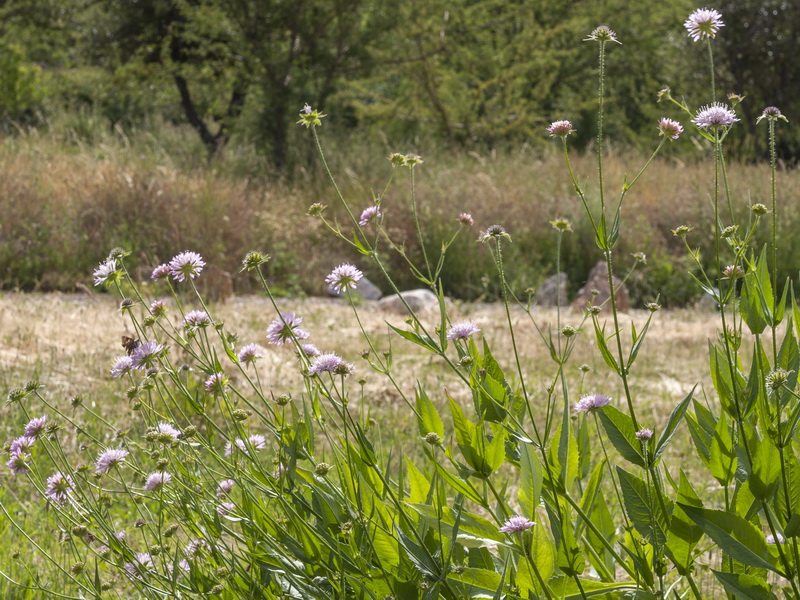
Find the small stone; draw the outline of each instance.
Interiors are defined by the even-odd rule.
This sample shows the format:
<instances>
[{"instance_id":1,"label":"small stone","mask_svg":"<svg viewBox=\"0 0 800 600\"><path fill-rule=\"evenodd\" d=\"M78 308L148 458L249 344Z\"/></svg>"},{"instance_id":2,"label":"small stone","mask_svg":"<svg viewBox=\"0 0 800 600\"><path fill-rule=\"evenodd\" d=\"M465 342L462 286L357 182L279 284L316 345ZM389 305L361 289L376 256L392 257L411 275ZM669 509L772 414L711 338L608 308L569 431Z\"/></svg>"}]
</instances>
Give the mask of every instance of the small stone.
<instances>
[{"instance_id":1,"label":"small stone","mask_svg":"<svg viewBox=\"0 0 800 600\"><path fill-rule=\"evenodd\" d=\"M591 270L584 286L578 291L576 299L572 302L572 308L579 311L585 311L589 305L599 306L603 305L603 310L610 310L610 302L606 302L610 296L610 292L608 280L608 267L606 261L600 261ZM630 301L628 289L618 277L614 276L612 281L616 291L616 306L619 311L624 312L629 310Z\"/></svg>"}]
</instances>

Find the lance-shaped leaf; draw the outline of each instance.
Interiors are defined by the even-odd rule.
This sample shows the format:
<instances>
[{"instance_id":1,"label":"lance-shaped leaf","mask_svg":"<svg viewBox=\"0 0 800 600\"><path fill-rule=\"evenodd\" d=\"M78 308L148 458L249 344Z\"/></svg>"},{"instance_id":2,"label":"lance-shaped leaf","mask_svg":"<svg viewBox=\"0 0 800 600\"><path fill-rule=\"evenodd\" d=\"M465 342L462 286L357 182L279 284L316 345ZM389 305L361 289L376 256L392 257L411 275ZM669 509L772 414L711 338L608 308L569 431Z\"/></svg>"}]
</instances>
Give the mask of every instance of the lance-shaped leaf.
<instances>
[{"instance_id":1,"label":"lance-shaped leaf","mask_svg":"<svg viewBox=\"0 0 800 600\"><path fill-rule=\"evenodd\" d=\"M657 495L658 491L654 487L636 476L617 466L617 472L626 513L637 530L655 547L661 547L666 543L669 524L673 510L673 503L667 498L663 498L664 508Z\"/></svg>"}]
</instances>

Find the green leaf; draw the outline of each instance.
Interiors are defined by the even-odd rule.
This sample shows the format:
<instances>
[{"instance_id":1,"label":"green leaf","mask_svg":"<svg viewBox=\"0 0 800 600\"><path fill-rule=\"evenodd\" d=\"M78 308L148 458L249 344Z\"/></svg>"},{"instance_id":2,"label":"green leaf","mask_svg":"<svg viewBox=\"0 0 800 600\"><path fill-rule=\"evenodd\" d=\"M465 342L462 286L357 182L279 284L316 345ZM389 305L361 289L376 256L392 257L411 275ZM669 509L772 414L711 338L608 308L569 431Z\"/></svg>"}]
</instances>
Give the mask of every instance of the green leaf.
<instances>
[{"instance_id":1,"label":"green leaf","mask_svg":"<svg viewBox=\"0 0 800 600\"><path fill-rule=\"evenodd\" d=\"M621 592L627 590L636 590L638 586L633 582L602 582L594 580L580 578L581 586L587 598L590 597L604 595L614 592ZM573 577L567 577L561 576L550 580L549 586L555 592L560 600L581 600L582 594Z\"/></svg>"},{"instance_id":2,"label":"green leaf","mask_svg":"<svg viewBox=\"0 0 800 600\"><path fill-rule=\"evenodd\" d=\"M493 438L485 449L485 464L489 469L481 474L487 476L501 467L505 460L505 452L506 430L498 426Z\"/></svg>"},{"instance_id":3,"label":"green leaf","mask_svg":"<svg viewBox=\"0 0 800 600\"><path fill-rule=\"evenodd\" d=\"M495 545L504 543L504 537L497 526L483 517L461 510L458 515L458 525L456 529L456 517L453 510L448 507L444 507L440 510L433 506L417 503L406 503L419 514L422 518L438 535L439 531L444 538L450 540L455 536L457 542L468 548L476 548Z\"/></svg>"},{"instance_id":4,"label":"green leaf","mask_svg":"<svg viewBox=\"0 0 800 600\"><path fill-rule=\"evenodd\" d=\"M557 546L557 558L556 563L560 570L569 576L575 576L580 574L584 571L585 565L584 554L578 545L574 535L571 521L565 517L561 522L559 542Z\"/></svg>"},{"instance_id":5,"label":"green leaf","mask_svg":"<svg viewBox=\"0 0 800 600\"><path fill-rule=\"evenodd\" d=\"M777 573L782 574L773 564L773 559L769 552L763 533L750 522L730 512L700 508L687 504L679 503L680 508L730 557L747 566L772 570Z\"/></svg>"},{"instance_id":6,"label":"green leaf","mask_svg":"<svg viewBox=\"0 0 800 600\"><path fill-rule=\"evenodd\" d=\"M654 459L659 458L673 436L684 415L693 396L696 387L695 385L689 393L676 407L672 412L668 421L667 425L661 434L654 451Z\"/></svg>"},{"instance_id":7,"label":"green leaf","mask_svg":"<svg viewBox=\"0 0 800 600\"><path fill-rule=\"evenodd\" d=\"M443 422L434 405L427 395L422 385L418 382L416 390L416 402L418 426L420 437L424 437L429 433L436 433L444 441L445 433Z\"/></svg>"},{"instance_id":8,"label":"green leaf","mask_svg":"<svg viewBox=\"0 0 800 600\"><path fill-rule=\"evenodd\" d=\"M641 443L636 437L633 422L630 416L623 413L611 405L607 405L598 411L599 416L608 437L611 442L620 454L627 460L632 463L642 467L646 466L645 460L639 450Z\"/></svg>"},{"instance_id":9,"label":"green leaf","mask_svg":"<svg viewBox=\"0 0 800 600\"><path fill-rule=\"evenodd\" d=\"M387 325L396 333L402 337L414 343L435 353L439 353L440 351L434 340L427 336L422 336L414 332L400 329L387 322Z\"/></svg>"},{"instance_id":10,"label":"green leaf","mask_svg":"<svg viewBox=\"0 0 800 600\"><path fill-rule=\"evenodd\" d=\"M657 490L649 484L618 466L617 472L626 513L635 527L653 546L660 547L666 543L669 523L673 510L673 503L665 497L666 515L657 496Z\"/></svg>"},{"instance_id":11,"label":"green leaf","mask_svg":"<svg viewBox=\"0 0 800 600\"><path fill-rule=\"evenodd\" d=\"M430 489L430 483L407 456L406 461L409 483L409 493L408 500L413 503L421 503L426 500Z\"/></svg>"},{"instance_id":12,"label":"green leaf","mask_svg":"<svg viewBox=\"0 0 800 600\"><path fill-rule=\"evenodd\" d=\"M591 518L592 513L597 501L602 478L605 471L606 458L599 460L593 471L588 484L584 490L580 503L580 507L584 514ZM580 520L576 529L576 534L580 539L584 527L586 526L584 521Z\"/></svg>"},{"instance_id":13,"label":"green leaf","mask_svg":"<svg viewBox=\"0 0 800 600\"><path fill-rule=\"evenodd\" d=\"M767 326L767 321L761 309L761 303L756 289L757 283L756 273L752 271L748 271L743 279L743 284L741 289L739 307L742 318L745 323L752 334L757 335L761 334Z\"/></svg>"},{"instance_id":14,"label":"green leaf","mask_svg":"<svg viewBox=\"0 0 800 600\"><path fill-rule=\"evenodd\" d=\"M456 492L462 494L469 499L481 506L485 506L484 500L480 495L468 482L453 474L437 463L434 464L437 472Z\"/></svg>"},{"instance_id":15,"label":"green leaf","mask_svg":"<svg viewBox=\"0 0 800 600\"><path fill-rule=\"evenodd\" d=\"M721 414L711 442L709 460L709 468L711 473L722 486L728 486L732 481L736 471L737 461L737 456L734 448L730 430L724 412Z\"/></svg>"},{"instance_id":16,"label":"green leaf","mask_svg":"<svg viewBox=\"0 0 800 600\"><path fill-rule=\"evenodd\" d=\"M466 593L475 598L477 591L486 591L495 592L501 585L502 579L500 574L494 571L467 567L457 572L451 570L447 575L447 579L464 584L467 588Z\"/></svg>"},{"instance_id":17,"label":"green leaf","mask_svg":"<svg viewBox=\"0 0 800 600\"><path fill-rule=\"evenodd\" d=\"M713 573L731 595L738 600L776 600L776 596L770 591L770 587L763 579L753 575L741 573L730 573L717 571L712 569Z\"/></svg>"},{"instance_id":18,"label":"green leaf","mask_svg":"<svg viewBox=\"0 0 800 600\"><path fill-rule=\"evenodd\" d=\"M543 477L541 462L533 445L521 443L519 444L520 458L520 475L518 493L518 499L524 515L530 518L534 515L540 499Z\"/></svg>"},{"instance_id":19,"label":"green leaf","mask_svg":"<svg viewBox=\"0 0 800 600\"><path fill-rule=\"evenodd\" d=\"M603 358L608 366L617 373L619 373L619 366L614 356L608 347L605 335L605 327L601 327L597 315L593 315L593 321L595 332L596 342Z\"/></svg>"},{"instance_id":20,"label":"green leaf","mask_svg":"<svg viewBox=\"0 0 800 600\"><path fill-rule=\"evenodd\" d=\"M536 565L543 580L547 582L553 574L555 567L555 546L547 534L546 528L538 522L531 530L531 545L530 550L532 562ZM541 587L535 574L526 559L521 558L518 566L515 583L522 591L526 590L538 593L542 592Z\"/></svg>"},{"instance_id":21,"label":"green leaf","mask_svg":"<svg viewBox=\"0 0 800 600\"><path fill-rule=\"evenodd\" d=\"M758 443L758 447L754 453L751 473L748 480L752 494L756 499L763 500L771 498L777 488L781 474L781 464L778 450L767 437Z\"/></svg>"}]
</instances>

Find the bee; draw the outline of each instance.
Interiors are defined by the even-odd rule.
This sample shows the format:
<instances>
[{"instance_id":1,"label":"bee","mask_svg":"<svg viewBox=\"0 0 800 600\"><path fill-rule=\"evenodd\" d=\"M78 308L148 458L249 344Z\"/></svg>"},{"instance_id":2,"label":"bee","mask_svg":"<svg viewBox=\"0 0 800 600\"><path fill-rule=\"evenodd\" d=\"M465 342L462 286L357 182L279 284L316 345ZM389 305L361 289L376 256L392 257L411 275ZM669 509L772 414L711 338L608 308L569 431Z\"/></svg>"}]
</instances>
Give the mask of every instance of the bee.
<instances>
[{"instance_id":1,"label":"bee","mask_svg":"<svg viewBox=\"0 0 800 600\"><path fill-rule=\"evenodd\" d=\"M126 351L129 356L133 354L134 350L141 345L141 341L132 337L125 335L121 336L121 345Z\"/></svg>"}]
</instances>

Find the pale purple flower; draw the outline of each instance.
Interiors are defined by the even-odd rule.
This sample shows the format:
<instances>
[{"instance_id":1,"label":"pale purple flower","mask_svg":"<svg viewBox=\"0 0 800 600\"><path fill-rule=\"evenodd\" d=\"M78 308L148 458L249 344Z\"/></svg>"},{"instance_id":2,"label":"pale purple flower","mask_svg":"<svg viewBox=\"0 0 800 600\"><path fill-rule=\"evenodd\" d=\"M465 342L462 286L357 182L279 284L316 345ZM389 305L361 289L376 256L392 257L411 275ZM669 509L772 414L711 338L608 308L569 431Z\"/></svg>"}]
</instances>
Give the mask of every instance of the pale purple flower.
<instances>
[{"instance_id":1,"label":"pale purple flower","mask_svg":"<svg viewBox=\"0 0 800 600\"><path fill-rule=\"evenodd\" d=\"M643 428L635 433L636 438L642 441L647 441L651 439L654 433L653 429Z\"/></svg>"},{"instance_id":2,"label":"pale purple flower","mask_svg":"<svg viewBox=\"0 0 800 600\"><path fill-rule=\"evenodd\" d=\"M186 559L181 559L177 564L177 576L186 575L190 572L190 565ZM167 573L171 576L175 576L175 569L172 563L170 562L165 565Z\"/></svg>"},{"instance_id":3,"label":"pale purple flower","mask_svg":"<svg viewBox=\"0 0 800 600\"><path fill-rule=\"evenodd\" d=\"M211 319L207 312L203 310L194 310L188 313L187 313L184 319L184 326L188 328L195 329L205 327L211 324Z\"/></svg>"},{"instance_id":4,"label":"pale purple flower","mask_svg":"<svg viewBox=\"0 0 800 600\"><path fill-rule=\"evenodd\" d=\"M154 472L149 474L145 482L144 487L144 492L152 492L160 489L171 481L172 477L170 473L158 471L160 472Z\"/></svg>"},{"instance_id":5,"label":"pale purple flower","mask_svg":"<svg viewBox=\"0 0 800 600\"><path fill-rule=\"evenodd\" d=\"M107 473L114 467L122 463L128 455L130 453L123 449L120 448L116 449L108 449L101 453L98 457L96 465L96 473Z\"/></svg>"},{"instance_id":6,"label":"pale purple flower","mask_svg":"<svg viewBox=\"0 0 800 600\"><path fill-rule=\"evenodd\" d=\"M140 370L144 370L154 366L165 347L153 340L142 343L135 348L131 356L132 364L133 368Z\"/></svg>"},{"instance_id":7,"label":"pale purple flower","mask_svg":"<svg viewBox=\"0 0 800 600\"><path fill-rule=\"evenodd\" d=\"M53 502L62 506L66 505L69 501L72 495L74 488L74 483L70 476L58 472L46 479L46 486L45 495Z\"/></svg>"},{"instance_id":8,"label":"pale purple flower","mask_svg":"<svg viewBox=\"0 0 800 600\"><path fill-rule=\"evenodd\" d=\"M281 464L278 464L275 470L273 471L272 476L275 478L279 478L283 475L288 471L288 469L285 465Z\"/></svg>"},{"instance_id":9,"label":"pale purple flower","mask_svg":"<svg viewBox=\"0 0 800 600\"><path fill-rule=\"evenodd\" d=\"M47 420L47 415L43 415L43 416L32 419L25 427L25 435L32 437L37 437L43 430Z\"/></svg>"},{"instance_id":10,"label":"pale purple flower","mask_svg":"<svg viewBox=\"0 0 800 600\"><path fill-rule=\"evenodd\" d=\"M458 322L451 325L447 332L446 339L450 340L459 339L466 339L480 331L481 330L470 321L461 321L463 322Z\"/></svg>"},{"instance_id":11,"label":"pale purple flower","mask_svg":"<svg viewBox=\"0 0 800 600\"><path fill-rule=\"evenodd\" d=\"M126 532L124 531L119 531L114 533L114 537L119 541L124 541L126 537Z\"/></svg>"},{"instance_id":12,"label":"pale purple flower","mask_svg":"<svg viewBox=\"0 0 800 600\"><path fill-rule=\"evenodd\" d=\"M458 222L465 226L471 227L474 226L474 220L470 213L462 213L457 218Z\"/></svg>"},{"instance_id":13,"label":"pale purple flower","mask_svg":"<svg viewBox=\"0 0 800 600\"><path fill-rule=\"evenodd\" d=\"M216 395L222 395L228 382L228 379L223 372L218 372L213 374L206 380L204 385L207 392Z\"/></svg>"},{"instance_id":14,"label":"pale purple flower","mask_svg":"<svg viewBox=\"0 0 800 600\"><path fill-rule=\"evenodd\" d=\"M208 547L208 545L206 541L202 539L194 539L187 544L184 550L188 556L193 557L197 554L202 550Z\"/></svg>"},{"instance_id":15,"label":"pale purple flower","mask_svg":"<svg viewBox=\"0 0 800 600\"><path fill-rule=\"evenodd\" d=\"M28 464L31 459L31 455L20 450L20 451L10 453L10 457L6 464L12 473L12 474L16 475L28 472L29 468Z\"/></svg>"},{"instance_id":16,"label":"pale purple flower","mask_svg":"<svg viewBox=\"0 0 800 600\"><path fill-rule=\"evenodd\" d=\"M774 122L778 120L782 120L788 123L788 120L782 113L778 107L771 106L764 109L761 115L756 119L756 124L760 123L764 118L771 122Z\"/></svg>"},{"instance_id":17,"label":"pale purple flower","mask_svg":"<svg viewBox=\"0 0 800 600\"><path fill-rule=\"evenodd\" d=\"M731 125L739 120L736 116L734 111L730 109L723 103L715 102L700 109L692 122L701 128L714 129Z\"/></svg>"},{"instance_id":18,"label":"pale purple flower","mask_svg":"<svg viewBox=\"0 0 800 600\"><path fill-rule=\"evenodd\" d=\"M599 394L583 395L576 404L575 407L575 412L587 412L598 409L609 404L611 400L609 397Z\"/></svg>"},{"instance_id":19,"label":"pale purple flower","mask_svg":"<svg viewBox=\"0 0 800 600\"><path fill-rule=\"evenodd\" d=\"M678 139L678 138L684 130L682 126L678 122L668 118L661 118L659 122L659 134L673 140Z\"/></svg>"},{"instance_id":20,"label":"pale purple flower","mask_svg":"<svg viewBox=\"0 0 800 600\"><path fill-rule=\"evenodd\" d=\"M267 329L267 335L268 343L276 345L280 345L286 343L290 343L295 339L305 339L309 337L309 333L298 327L302 321L302 317L298 317L293 313L281 313L281 316L272 321Z\"/></svg>"},{"instance_id":21,"label":"pale purple flower","mask_svg":"<svg viewBox=\"0 0 800 600\"><path fill-rule=\"evenodd\" d=\"M174 280L184 282L186 277L193 278L199 275L206 264L198 253L194 252L186 251L177 255L170 261L169 266L171 274Z\"/></svg>"},{"instance_id":22,"label":"pale purple flower","mask_svg":"<svg viewBox=\"0 0 800 600\"><path fill-rule=\"evenodd\" d=\"M155 571L155 566L151 556L149 553L137 553L135 556L133 561L125 564L124 568L130 577L137 577L145 571Z\"/></svg>"},{"instance_id":23,"label":"pale purple flower","mask_svg":"<svg viewBox=\"0 0 800 600\"><path fill-rule=\"evenodd\" d=\"M167 304L162 300L155 300L150 304L149 309L151 314L156 317L161 317L165 315L167 310Z\"/></svg>"},{"instance_id":24,"label":"pale purple flower","mask_svg":"<svg viewBox=\"0 0 800 600\"><path fill-rule=\"evenodd\" d=\"M123 356L117 357L110 371L112 378L119 378L128 373L134 369L134 365L132 356Z\"/></svg>"},{"instance_id":25,"label":"pale purple flower","mask_svg":"<svg viewBox=\"0 0 800 600\"><path fill-rule=\"evenodd\" d=\"M225 516L234 511L236 508L235 504L228 502L222 502L217 508L218 515Z\"/></svg>"},{"instance_id":26,"label":"pale purple flower","mask_svg":"<svg viewBox=\"0 0 800 600\"><path fill-rule=\"evenodd\" d=\"M170 442L179 440L181 434L179 430L175 428L172 424L162 421L155 427L153 429L155 436L161 441Z\"/></svg>"},{"instance_id":27,"label":"pale purple flower","mask_svg":"<svg viewBox=\"0 0 800 600\"><path fill-rule=\"evenodd\" d=\"M316 357L309 371L309 375L317 375L323 372L329 372L342 375L347 375L354 369L354 365L346 363L343 359L334 353L324 353Z\"/></svg>"},{"instance_id":28,"label":"pale purple flower","mask_svg":"<svg viewBox=\"0 0 800 600\"><path fill-rule=\"evenodd\" d=\"M228 495L232 490L235 485L235 481L231 479L227 479L219 482L217 487L216 496L219 498Z\"/></svg>"},{"instance_id":29,"label":"pale purple flower","mask_svg":"<svg viewBox=\"0 0 800 600\"><path fill-rule=\"evenodd\" d=\"M342 295L349 287L355 289L359 280L363 277L363 273L352 264L341 264L334 269L325 279L331 288Z\"/></svg>"},{"instance_id":30,"label":"pale purple flower","mask_svg":"<svg viewBox=\"0 0 800 600\"><path fill-rule=\"evenodd\" d=\"M499 530L500 532L507 533L519 533L533 527L536 523L523 516L516 515L509 518Z\"/></svg>"},{"instance_id":31,"label":"pale purple flower","mask_svg":"<svg viewBox=\"0 0 800 600\"><path fill-rule=\"evenodd\" d=\"M363 210L360 216L359 225L363 227L365 226L374 219L382 217L382 213L378 205L373 205Z\"/></svg>"},{"instance_id":32,"label":"pale purple flower","mask_svg":"<svg viewBox=\"0 0 800 600\"><path fill-rule=\"evenodd\" d=\"M776 544L776 541L781 544L785 543L785 539L783 535L777 532L777 536L769 533L766 537L766 544Z\"/></svg>"},{"instance_id":33,"label":"pale purple flower","mask_svg":"<svg viewBox=\"0 0 800 600\"><path fill-rule=\"evenodd\" d=\"M697 42L706 38L714 38L719 30L724 24L722 20L722 15L717 11L713 9L704 8L695 10L688 18L684 24L690 38Z\"/></svg>"},{"instance_id":34,"label":"pale purple flower","mask_svg":"<svg viewBox=\"0 0 800 600\"><path fill-rule=\"evenodd\" d=\"M162 279L168 277L171 272L170 264L161 264L154 269L151 274L150 279Z\"/></svg>"},{"instance_id":35,"label":"pale purple flower","mask_svg":"<svg viewBox=\"0 0 800 600\"><path fill-rule=\"evenodd\" d=\"M308 357L315 357L320 355L321 351L313 344L301 344L300 348L304 355Z\"/></svg>"},{"instance_id":36,"label":"pale purple flower","mask_svg":"<svg viewBox=\"0 0 800 600\"><path fill-rule=\"evenodd\" d=\"M266 448L266 439L263 435L257 434L253 434L248 437L249 444L256 450L261 450ZM248 447L246 442L240 438L236 438L235 442L235 446L242 451L246 453ZM225 456L230 456L233 450L233 446L229 441L225 448Z\"/></svg>"},{"instance_id":37,"label":"pale purple flower","mask_svg":"<svg viewBox=\"0 0 800 600\"><path fill-rule=\"evenodd\" d=\"M743 277L745 274L745 272L741 265L727 265L722 271L723 278L734 278Z\"/></svg>"},{"instance_id":38,"label":"pale purple flower","mask_svg":"<svg viewBox=\"0 0 800 600\"><path fill-rule=\"evenodd\" d=\"M32 436L24 435L13 440L10 445L9 452L13 454L14 453L31 449L35 445L36 438Z\"/></svg>"},{"instance_id":39,"label":"pale purple flower","mask_svg":"<svg viewBox=\"0 0 800 600\"><path fill-rule=\"evenodd\" d=\"M561 120L551 123L547 130L551 137L560 137L564 138L573 132L573 126L570 121L566 120Z\"/></svg>"},{"instance_id":40,"label":"pale purple flower","mask_svg":"<svg viewBox=\"0 0 800 600\"><path fill-rule=\"evenodd\" d=\"M258 359L263 357L263 355L260 351L259 346L254 343L252 343L245 346L241 349L237 355L240 362L247 364L254 363Z\"/></svg>"},{"instance_id":41,"label":"pale purple flower","mask_svg":"<svg viewBox=\"0 0 800 600\"><path fill-rule=\"evenodd\" d=\"M93 273L93 277L95 278L94 285L99 286L103 284L110 284L117 280L119 276L119 273L117 269L117 263L115 259L109 259L99 265L97 269Z\"/></svg>"}]
</instances>

